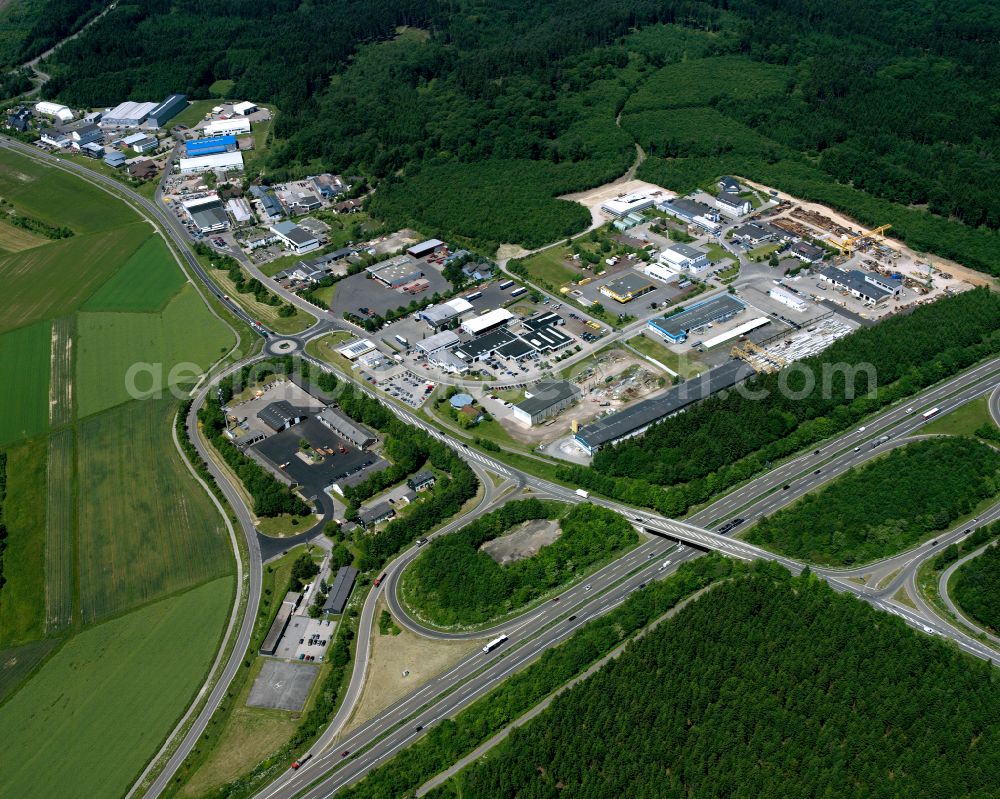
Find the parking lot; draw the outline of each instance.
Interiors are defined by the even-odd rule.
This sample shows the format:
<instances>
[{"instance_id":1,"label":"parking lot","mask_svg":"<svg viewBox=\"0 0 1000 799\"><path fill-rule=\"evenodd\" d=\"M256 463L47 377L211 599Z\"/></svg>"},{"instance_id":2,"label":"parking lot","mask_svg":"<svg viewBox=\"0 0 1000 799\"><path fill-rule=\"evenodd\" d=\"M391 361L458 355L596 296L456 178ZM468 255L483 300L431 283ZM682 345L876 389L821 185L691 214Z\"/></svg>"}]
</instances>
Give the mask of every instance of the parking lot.
<instances>
[{"instance_id":1,"label":"parking lot","mask_svg":"<svg viewBox=\"0 0 1000 799\"><path fill-rule=\"evenodd\" d=\"M388 310L407 306L414 299L420 300L436 293L445 294L449 291L450 285L437 268L424 264L424 277L431 285L424 291L413 295L388 287L376 279L369 278L367 273L363 272L349 277L339 282L330 307L331 311L339 317L344 313L350 313L360 316L364 316L359 309L366 308L373 314L383 314Z\"/></svg>"},{"instance_id":2,"label":"parking lot","mask_svg":"<svg viewBox=\"0 0 1000 799\"><path fill-rule=\"evenodd\" d=\"M334 622L329 620L313 619L306 615L293 615L275 653L276 658L284 660L297 660L307 662L322 662L336 627Z\"/></svg>"},{"instance_id":3,"label":"parking lot","mask_svg":"<svg viewBox=\"0 0 1000 799\"><path fill-rule=\"evenodd\" d=\"M392 375L381 379L377 385L393 397L414 408L419 408L432 393L435 383L419 378L409 370L401 369L395 371Z\"/></svg>"},{"instance_id":4,"label":"parking lot","mask_svg":"<svg viewBox=\"0 0 1000 799\"><path fill-rule=\"evenodd\" d=\"M318 667L301 663L289 663L268 659L263 662L262 667L251 689L247 702L247 706L296 711L302 711L318 672Z\"/></svg>"},{"instance_id":5,"label":"parking lot","mask_svg":"<svg viewBox=\"0 0 1000 799\"><path fill-rule=\"evenodd\" d=\"M329 486L341 479L375 468L385 468L388 464L372 452L357 449L339 437L314 416L254 445L251 450L256 452L293 481L299 484L304 495L309 498L316 498ZM300 447L299 441L305 439L316 453L322 453L318 462L312 460Z\"/></svg>"}]
</instances>

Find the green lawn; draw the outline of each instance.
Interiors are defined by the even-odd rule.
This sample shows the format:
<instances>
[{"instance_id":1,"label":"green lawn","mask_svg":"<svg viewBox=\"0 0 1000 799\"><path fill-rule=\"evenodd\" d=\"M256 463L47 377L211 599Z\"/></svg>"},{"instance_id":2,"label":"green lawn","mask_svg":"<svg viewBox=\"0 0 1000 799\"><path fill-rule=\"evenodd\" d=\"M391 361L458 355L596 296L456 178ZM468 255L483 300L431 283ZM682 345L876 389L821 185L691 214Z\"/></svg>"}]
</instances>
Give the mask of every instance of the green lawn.
<instances>
[{"instance_id":1,"label":"green lawn","mask_svg":"<svg viewBox=\"0 0 1000 799\"><path fill-rule=\"evenodd\" d=\"M213 82L209 87L209 93L215 97L220 98L226 98L232 90L235 82L230 79L220 79Z\"/></svg>"},{"instance_id":2,"label":"green lawn","mask_svg":"<svg viewBox=\"0 0 1000 799\"><path fill-rule=\"evenodd\" d=\"M688 356L683 356L674 352L658 342L644 335L640 335L628 341L633 348L647 356L655 359L683 377L689 379L703 372L706 368L704 364Z\"/></svg>"},{"instance_id":3,"label":"green lawn","mask_svg":"<svg viewBox=\"0 0 1000 799\"><path fill-rule=\"evenodd\" d=\"M170 127L174 127L178 125L184 125L188 127L193 127L203 119L206 113L210 112L218 103L218 99L210 99L206 100L198 100L194 101L184 110L169 122Z\"/></svg>"},{"instance_id":4,"label":"green lawn","mask_svg":"<svg viewBox=\"0 0 1000 799\"><path fill-rule=\"evenodd\" d=\"M768 257L772 253L780 249L781 245L773 243L769 243L760 246L748 252L751 259L759 259Z\"/></svg>"},{"instance_id":5,"label":"green lawn","mask_svg":"<svg viewBox=\"0 0 1000 799\"><path fill-rule=\"evenodd\" d=\"M0 334L0 368L10 381L4 393L3 412L0 416L0 445L36 435L48 430L48 403L51 330L49 322L38 322L31 325Z\"/></svg>"},{"instance_id":6,"label":"green lawn","mask_svg":"<svg viewBox=\"0 0 1000 799\"><path fill-rule=\"evenodd\" d=\"M726 259L733 260L731 255L725 248L720 245L715 243L711 243L705 248L711 262L717 262Z\"/></svg>"},{"instance_id":7,"label":"green lawn","mask_svg":"<svg viewBox=\"0 0 1000 799\"><path fill-rule=\"evenodd\" d=\"M137 222L139 218L129 207L105 191L81 180L58 167L40 163L4 147L0 152L0 196L11 202L22 212L56 226L67 226L78 233L101 231Z\"/></svg>"},{"instance_id":8,"label":"green lawn","mask_svg":"<svg viewBox=\"0 0 1000 799\"><path fill-rule=\"evenodd\" d=\"M203 681L225 627L233 590L232 578L222 578L118 618L74 636L11 700L0 708L0 729L17 732L5 737L3 794L12 797L79 797L116 799L124 794L148 759L153 755Z\"/></svg>"},{"instance_id":9,"label":"green lawn","mask_svg":"<svg viewBox=\"0 0 1000 799\"><path fill-rule=\"evenodd\" d=\"M327 308L329 308L337 288L337 284L333 284L333 285L320 288L314 292L316 298L322 302Z\"/></svg>"},{"instance_id":10,"label":"green lawn","mask_svg":"<svg viewBox=\"0 0 1000 799\"><path fill-rule=\"evenodd\" d=\"M0 283L4 288L4 301L0 305L0 333L41 320L65 315L75 310L101 285L106 282L149 236L149 226L141 223L52 242L40 247L0 256Z\"/></svg>"},{"instance_id":11,"label":"green lawn","mask_svg":"<svg viewBox=\"0 0 1000 799\"><path fill-rule=\"evenodd\" d=\"M170 437L176 402L147 400L131 402L80 423L78 437L78 492L79 532L78 561L82 623L87 624L227 572L232 568L230 541L217 510L180 461Z\"/></svg>"},{"instance_id":12,"label":"green lawn","mask_svg":"<svg viewBox=\"0 0 1000 799\"><path fill-rule=\"evenodd\" d=\"M44 601L46 572L44 550L45 539L46 439L39 438L7 449L7 494L4 506L4 520L8 530L7 545L3 561L5 583L0 604L0 645L7 646L38 638L44 633L45 605Z\"/></svg>"},{"instance_id":13,"label":"green lawn","mask_svg":"<svg viewBox=\"0 0 1000 799\"><path fill-rule=\"evenodd\" d=\"M185 283L186 278L161 236L155 234L150 236L116 273L93 294L82 307L84 311L116 311L147 312L160 311Z\"/></svg>"},{"instance_id":14,"label":"green lawn","mask_svg":"<svg viewBox=\"0 0 1000 799\"><path fill-rule=\"evenodd\" d=\"M568 267L565 262L566 247L554 246L525 259L524 264L530 277L535 279L539 282L557 288L582 276L578 272Z\"/></svg>"},{"instance_id":15,"label":"green lawn","mask_svg":"<svg viewBox=\"0 0 1000 799\"><path fill-rule=\"evenodd\" d=\"M0 703L2 703L49 652L61 642L56 638L49 638L36 641L16 647L5 649L0 649Z\"/></svg>"},{"instance_id":16,"label":"green lawn","mask_svg":"<svg viewBox=\"0 0 1000 799\"><path fill-rule=\"evenodd\" d=\"M227 270L213 269L210 274L214 282L252 317L274 331L284 334L296 333L306 329L315 321L312 316L296 308L295 313L289 317L283 317L279 315L280 305L270 305L257 301L253 294L236 292L234 284L229 278Z\"/></svg>"},{"instance_id":17,"label":"green lawn","mask_svg":"<svg viewBox=\"0 0 1000 799\"><path fill-rule=\"evenodd\" d=\"M335 350L356 337L348 332L334 332L310 341L306 344L305 351L310 355L350 373L352 366L351 362L336 352Z\"/></svg>"},{"instance_id":18,"label":"green lawn","mask_svg":"<svg viewBox=\"0 0 1000 799\"><path fill-rule=\"evenodd\" d=\"M127 382L130 369L137 364L150 364L149 368L161 378L163 391L180 382L193 383L198 373L208 368L234 344L232 332L209 311L192 285L188 285L158 314L99 312L80 313L78 319L78 341L76 374L78 411L81 418L134 398L156 394L150 374L144 366L141 375L134 380L135 395L131 394ZM189 364L191 368L171 379L171 371L179 364Z\"/></svg>"},{"instance_id":19,"label":"green lawn","mask_svg":"<svg viewBox=\"0 0 1000 799\"><path fill-rule=\"evenodd\" d=\"M75 432L71 427L53 433L48 442L48 467L46 500L45 564L46 568L46 589L45 600L47 633L67 628L72 621L75 580L74 573L74 547L76 524L75 498L76 494L75 465Z\"/></svg>"},{"instance_id":20,"label":"green lawn","mask_svg":"<svg viewBox=\"0 0 1000 799\"><path fill-rule=\"evenodd\" d=\"M989 399L987 395L975 399L947 414L938 418L921 429L920 433L974 436L976 430L984 424L995 425L989 412Z\"/></svg>"}]
</instances>

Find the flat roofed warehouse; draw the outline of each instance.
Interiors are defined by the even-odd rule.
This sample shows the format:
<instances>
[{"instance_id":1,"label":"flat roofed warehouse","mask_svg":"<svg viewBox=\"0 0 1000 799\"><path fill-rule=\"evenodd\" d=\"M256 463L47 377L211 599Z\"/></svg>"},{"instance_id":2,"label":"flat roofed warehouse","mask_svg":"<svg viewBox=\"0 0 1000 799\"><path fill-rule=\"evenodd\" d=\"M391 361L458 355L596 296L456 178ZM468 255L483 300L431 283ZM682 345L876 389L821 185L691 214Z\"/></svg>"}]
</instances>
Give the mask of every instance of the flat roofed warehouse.
<instances>
[{"instance_id":1,"label":"flat roofed warehouse","mask_svg":"<svg viewBox=\"0 0 1000 799\"><path fill-rule=\"evenodd\" d=\"M755 370L744 361L732 360L723 365L707 371L700 376L681 383L660 396L644 400L580 428L574 437L584 450L591 454L603 447L641 434L651 425L678 412L718 391L731 387L755 374Z\"/></svg>"},{"instance_id":2,"label":"flat roofed warehouse","mask_svg":"<svg viewBox=\"0 0 1000 799\"><path fill-rule=\"evenodd\" d=\"M302 421L305 417L303 412L293 406L286 400L279 400L269 404L257 413L257 417L275 432L280 432Z\"/></svg>"},{"instance_id":3,"label":"flat roofed warehouse","mask_svg":"<svg viewBox=\"0 0 1000 799\"><path fill-rule=\"evenodd\" d=\"M514 341L514 336L505 329L499 329L462 344L454 352L459 356L468 361L484 360L498 350Z\"/></svg>"},{"instance_id":4,"label":"flat roofed warehouse","mask_svg":"<svg viewBox=\"0 0 1000 799\"><path fill-rule=\"evenodd\" d=\"M323 613L342 614L349 599L358 575L358 570L351 566L344 566L339 569L323 606Z\"/></svg>"},{"instance_id":5,"label":"flat roofed warehouse","mask_svg":"<svg viewBox=\"0 0 1000 799\"><path fill-rule=\"evenodd\" d=\"M686 340L690 332L714 323L724 321L733 317L744 310L746 306L740 301L729 295L720 296L698 303L681 312L668 317L649 320L648 325L651 330L674 343L678 343Z\"/></svg>"},{"instance_id":6,"label":"flat roofed warehouse","mask_svg":"<svg viewBox=\"0 0 1000 799\"><path fill-rule=\"evenodd\" d=\"M100 124L110 127L127 127L138 126L145 122L153 110L157 108L158 104L153 102L139 102L125 101L104 113Z\"/></svg>"},{"instance_id":7,"label":"flat roofed warehouse","mask_svg":"<svg viewBox=\"0 0 1000 799\"><path fill-rule=\"evenodd\" d=\"M148 114L148 120L150 124L156 127L163 127L183 110L187 107L187 97L183 94L172 94L156 105Z\"/></svg>"},{"instance_id":8,"label":"flat roofed warehouse","mask_svg":"<svg viewBox=\"0 0 1000 799\"><path fill-rule=\"evenodd\" d=\"M508 322L515 317L508 309L500 308L464 321L461 326L462 330L470 335L474 336L483 334L507 325Z\"/></svg>"},{"instance_id":9,"label":"flat roofed warehouse","mask_svg":"<svg viewBox=\"0 0 1000 799\"><path fill-rule=\"evenodd\" d=\"M301 594L289 591L285 597L261 647L261 654L273 656L281 639L284 634L290 619L301 599Z\"/></svg>"},{"instance_id":10,"label":"flat roofed warehouse","mask_svg":"<svg viewBox=\"0 0 1000 799\"><path fill-rule=\"evenodd\" d=\"M338 354L352 361L376 349L374 345L369 339L360 339L349 343L337 349Z\"/></svg>"},{"instance_id":11,"label":"flat roofed warehouse","mask_svg":"<svg viewBox=\"0 0 1000 799\"><path fill-rule=\"evenodd\" d=\"M581 390L576 386L566 381L542 381L525 391L525 399L513 406L512 413L515 418L528 426L532 426L554 416L562 410L576 402L581 397Z\"/></svg>"},{"instance_id":12,"label":"flat roofed warehouse","mask_svg":"<svg viewBox=\"0 0 1000 799\"><path fill-rule=\"evenodd\" d=\"M202 172L219 170L228 171L242 170L244 165L242 152L234 151L196 157L179 159L179 169L182 174L193 174Z\"/></svg>"},{"instance_id":13,"label":"flat roofed warehouse","mask_svg":"<svg viewBox=\"0 0 1000 799\"><path fill-rule=\"evenodd\" d=\"M445 246L444 242L438 239L431 239L412 246L407 249L406 253L414 258L421 258L431 254L436 250Z\"/></svg>"},{"instance_id":14,"label":"flat roofed warehouse","mask_svg":"<svg viewBox=\"0 0 1000 799\"><path fill-rule=\"evenodd\" d=\"M194 157L215 154L235 150L238 146L236 137L233 135L225 135L205 138L188 141L185 145L185 152L188 157Z\"/></svg>"},{"instance_id":15,"label":"flat roofed warehouse","mask_svg":"<svg viewBox=\"0 0 1000 799\"><path fill-rule=\"evenodd\" d=\"M473 310L473 304L462 298L456 298L447 302L431 306L420 312L419 317L428 323L431 327L436 329L454 320L466 312Z\"/></svg>"},{"instance_id":16,"label":"flat roofed warehouse","mask_svg":"<svg viewBox=\"0 0 1000 799\"><path fill-rule=\"evenodd\" d=\"M392 288L396 288L410 283L424 275L422 265L406 254L387 261L370 266L365 269L371 277Z\"/></svg>"},{"instance_id":17,"label":"flat roofed warehouse","mask_svg":"<svg viewBox=\"0 0 1000 799\"><path fill-rule=\"evenodd\" d=\"M627 274L600 287L600 292L623 304L654 290L655 286L644 277L637 274Z\"/></svg>"},{"instance_id":18,"label":"flat roofed warehouse","mask_svg":"<svg viewBox=\"0 0 1000 799\"><path fill-rule=\"evenodd\" d=\"M448 349L458 344L460 340L457 334L452 330L440 332L418 342L415 345L416 349L424 353L429 356L434 355L443 350Z\"/></svg>"}]
</instances>

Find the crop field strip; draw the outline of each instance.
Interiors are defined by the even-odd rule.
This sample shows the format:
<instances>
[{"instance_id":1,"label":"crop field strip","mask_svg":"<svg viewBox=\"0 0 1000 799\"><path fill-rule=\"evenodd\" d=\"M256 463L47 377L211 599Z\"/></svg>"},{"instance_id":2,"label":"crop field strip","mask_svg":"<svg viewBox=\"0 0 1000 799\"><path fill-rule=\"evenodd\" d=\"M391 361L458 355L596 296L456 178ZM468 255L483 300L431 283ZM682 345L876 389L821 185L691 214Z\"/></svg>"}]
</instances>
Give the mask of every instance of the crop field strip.
<instances>
[{"instance_id":1,"label":"crop field strip","mask_svg":"<svg viewBox=\"0 0 1000 799\"><path fill-rule=\"evenodd\" d=\"M37 321L67 314L77 309L97 288L108 280L149 235L149 226L143 223L136 223L117 228L55 241L33 249L0 256L0 283L5 289L4 301L0 306L0 333Z\"/></svg>"},{"instance_id":2,"label":"crop field strip","mask_svg":"<svg viewBox=\"0 0 1000 799\"><path fill-rule=\"evenodd\" d=\"M3 589L3 600L0 604L0 646L8 646L41 637L44 632L45 560L44 554L45 532L45 503L46 439L41 437L7 447L7 494L4 506L4 521L8 529L7 548L4 554L4 575L7 581Z\"/></svg>"},{"instance_id":3,"label":"crop field strip","mask_svg":"<svg viewBox=\"0 0 1000 799\"><path fill-rule=\"evenodd\" d=\"M48 243L49 239L5 221L0 221L0 251L9 252L17 252L39 246Z\"/></svg>"},{"instance_id":4,"label":"crop field strip","mask_svg":"<svg viewBox=\"0 0 1000 799\"><path fill-rule=\"evenodd\" d=\"M208 313L201 298L193 286L187 285L170 301L161 313L82 312L77 316L78 341L76 371L77 414L82 418L135 398L129 392L126 381L130 369L137 363L149 364L162 374L164 391L169 387L170 370L181 362L196 365L198 370L205 370L233 344L232 334L220 320ZM144 376L135 380L136 388L146 391L151 382ZM188 372L187 380L194 380ZM155 395L155 389L147 393Z\"/></svg>"},{"instance_id":5,"label":"crop field strip","mask_svg":"<svg viewBox=\"0 0 1000 799\"><path fill-rule=\"evenodd\" d=\"M75 635L22 689L0 708L0 729L19 731L6 741L3 795L23 797L48 796L121 796L148 758L153 755L212 661L232 598L233 580L228 576L165 599Z\"/></svg>"},{"instance_id":6,"label":"crop field strip","mask_svg":"<svg viewBox=\"0 0 1000 799\"><path fill-rule=\"evenodd\" d=\"M152 233L108 281L101 286L82 306L83 311L108 311L153 312L162 311L185 283L186 279L161 236Z\"/></svg>"},{"instance_id":7,"label":"crop field strip","mask_svg":"<svg viewBox=\"0 0 1000 799\"><path fill-rule=\"evenodd\" d=\"M47 500L45 557L46 565L46 632L51 633L67 628L72 623L75 579L74 570L74 547L76 520L75 505L75 448L74 431L70 428L53 433L49 440L48 452Z\"/></svg>"},{"instance_id":8,"label":"crop field strip","mask_svg":"<svg viewBox=\"0 0 1000 799\"><path fill-rule=\"evenodd\" d=\"M0 650L0 705L4 702L7 698L49 652L61 642L56 638L46 638L19 646Z\"/></svg>"},{"instance_id":9,"label":"crop field strip","mask_svg":"<svg viewBox=\"0 0 1000 799\"><path fill-rule=\"evenodd\" d=\"M66 316L54 320L52 324L50 362L51 375L49 386L49 426L54 429L69 423L73 420L73 355L75 320L74 316Z\"/></svg>"},{"instance_id":10,"label":"crop field strip","mask_svg":"<svg viewBox=\"0 0 1000 799\"><path fill-rule=\"evenodd\" d=\"M78 423L78 548L81 623L88 624L225 573L231 568L229 543L217 511L203 492L197 489L177 456L171 437L171 423L177 404L170 400L134 401Z\"/></svg>"},{"instance_id":11,"label":"crop field strip","mask_svg":"<svg viewBox=\"0 0 1000 799\"><path fill-rule=\"evenodd\" d=\"M38 322L31 325L0 334L0 366L8 379L7 388L5 392L4 413L0 415L0 446L43 433L48 429L48 409L50 334L49 322Z\"/></svg>"}]
</instances>

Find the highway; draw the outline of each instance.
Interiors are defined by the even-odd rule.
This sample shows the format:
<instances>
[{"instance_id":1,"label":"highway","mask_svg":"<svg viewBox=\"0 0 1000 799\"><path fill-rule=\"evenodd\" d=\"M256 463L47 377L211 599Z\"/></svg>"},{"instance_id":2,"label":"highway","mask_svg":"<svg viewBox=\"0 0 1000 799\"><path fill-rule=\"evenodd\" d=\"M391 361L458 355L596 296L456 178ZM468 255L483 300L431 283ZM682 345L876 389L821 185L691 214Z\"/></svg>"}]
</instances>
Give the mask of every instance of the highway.
<instances>
[{"instance_id":1,"label":"highway","mask_svg":"<svg viewBox=\"0 0 1000 799\"><path fill-rule=\"evenodd\" d=\"M797 573L804 565L706 528L728 518L768 513L873 455L870 443L875 436L890 435L897 442L915 434L924 421L919 413L932 405L945 411L991 391L996 398L1000 359L994 359L875 416L863 426L820 446L817 451L794 457L680 521L595 497L588 500L620 512L654 537L563 593L559 601L546 603L498 627L511 639L494 652L474 654L390 707L330 747L352 711L362 688L375 604L383 587L401 623L428 637L483 637L491 632L452 634L425 629L404 613L396 598L399 574L420 550L413 546L386 567L391 579L370 593L361 616L354 673L343 705L322 737L310 750L316 756L298 771L287 771L259 797L327 796L364 775L421 734L419 730L457 712L593 618L613 609L644 582L672 573L680 563L710 549L745 561L760 558L775 561ZM248 606L233 651L203 710L145 796L158 796L195 744L239 667L250 639L260 597L261 559L257 533L239 492L215 465L197 431L196 412L220 377L266 356L260 355L232 365L199 388L186 422L188 433L236 515L248 547ZM483 495L473 511L452 521L435 534L446 534L504 501L507 489L529 487L535 494L573 502L584 501L573 490L525 473L461 444L394 403L361 387L398 416L450 445L472 466L484 486ZM184 259L189 271L234 314L249 324L255 322L218 290L198 263L176 221L155 204L115 180L16 142L2 140L5 145L71 172L126 199L160 227ZM881 592L850 580L849 572L815 569L836 591L849 592L927 632L954 640L964 651L997 663L998 655L922 606L918 611L895 604ZM898 557L911 581L918 565L963 531L957 530L939 538L937 545L925 545ZM297 350L309 339L346 325L324 315L308 332L289 338ZM498 492L486 472L494 472L505 481ZM997 516L1000 508L992 508L978 523ZM675 550L675 541L684 542L684 549Z\"/></svg>"}]
</instances>

